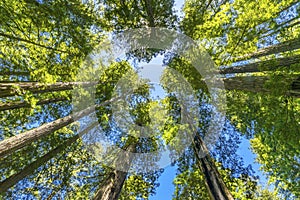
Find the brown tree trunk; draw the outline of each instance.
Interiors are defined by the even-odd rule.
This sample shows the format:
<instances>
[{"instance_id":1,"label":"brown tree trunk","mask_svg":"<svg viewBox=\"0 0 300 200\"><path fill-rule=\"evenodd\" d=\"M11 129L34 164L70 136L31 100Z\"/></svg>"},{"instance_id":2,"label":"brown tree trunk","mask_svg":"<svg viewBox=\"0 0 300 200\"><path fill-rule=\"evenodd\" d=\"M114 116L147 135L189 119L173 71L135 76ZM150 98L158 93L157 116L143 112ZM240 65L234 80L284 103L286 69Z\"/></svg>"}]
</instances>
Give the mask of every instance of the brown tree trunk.
<instances>
[{"instance_id":1,"label":"brown tree trunk","mask_svg":"<svg viewBox=\"0 0 300 200\"><path fill-rule=\"evenodd\" d=\"M5 156L29 144L34 141L36 141L41 138L72 123L77 120L81 118L90 114L95 111L95 106L91 106L83 110L70 115L63 118L58 119L52 122L44 124L41 126L9 138L4 140L0 142L0 158ZM106 105L116 100L118 98L113 98L109 100L102 103L98 105L97 106L101 106Z\"/></svg>"},{"instance_id":2,"label":"brown tree trunk","mask_svg":"<svg viewBox=\"0 0 300 200\"><path fill-rule=\"evenodd\" d=\"M253 63L248 64L239 66L230 67L222 69L219 70L220 74L242 73L258 72L275 70L280 68L281 67L288 67L293 64L297 64L300 63L300 55L296 55L296 56L281 58L264 61Z\"/></svg>"},{"instance_id":3,"label":"brown tree trunk","mask_svg":"<svg viewBox=\"0 0 300 200\"><path fill-rule=\"evenodd\" d=\"M125 181L131 164L133 159L133 157L132 153L135 152L136 144L137 143L130 143L126 149L126 153L122 157L118 157L116 160L115 165L122 165L124 170L122 171L121 171L114 169L109 173L108 178L106 178L104 182L100 185L99 189L96 193L94 197L94 200L118 200L120 194Z\"/></svg>"},{"instance_id":4,"label":"brown tree trunk","mask_svg":"<svg viewBox=\"0 0 300 200\"><path fill-rule=\"evenodd\" d=\"M259 92L266 93L270 93L272 92L272 88L266 88L265 85L266 83L270 78L266 76L244 76L242 77L235 77L231 78L223 79L224 83L224 86L226 90L238 90L251 92L255 92L255 93ZM285 83L282 84L286 84L287 82L291 82L290 86L288 87L286 91L284 91L283 95L292 96L298 98L300 98L300 82L299 78L294 76L295 77L288 78L281 80ZM281 84L282 83L278 82L277 82L279 89Z\"/></svg>"},{"instance_id":5,"label":"brown tree trunk","mask_svg":"<svg viewBox=\"0 0 300 200\"><path fill-rule=\"evenodd\" d=\"M195 136L195 142L193 146L196 156L198 162L198 166L204 176L206 186L212 200L234 200L234 199L231 194L224 182L218 171L218 170L211 158L210 159L209 153L205 145L202 140L199 136ZM204 152L205 156L200 156L198 155L203 155Z\"/></svg>"},{"instance_id":6,"label":"brown tree trunk","mask_svg":"<svg viewBox=\"0 0 300 200\"><path fill-rule=\"evenodd\" d=\"M25 90L29 91L33 93L43 93L59 91L70 90L74 89L74 87L79 86L87 87L92 86L97 84L97 82L62 82L50 84L43 84L35 82L18 82L14 83L0 83L0 98L4 97L15 96L13 95L18 95L18 92L15 87L19 87L21 90Z\"/></svg>"},{"instance_id":7,"label":"brown tree trunk","mask_svg":"<svg viewBox=\"0 0 300 200\"><path fill-rule=\"evenodd\" d=\"M55 148L43 156L39 158L35 161L28 165L23 169L19 172L0 182L0 193L4 192L24 178L31 174L40 166L61 152L67 147L73 143L83 135L87 133L98 124L94 123L88 127L84 130L78 134L68 139L63 143L59 145Z\"/></svg>"},{"instance_id":8,"label":"brown tree trunk","mask_svg":"<svg viewBox=\"0 0 300 200\"><path fill-rule=\"evenodd\" d=\"M21 108L30 108L31 106L31 104L27 102L11 102L9 103L0 103L0 111L16 109ZM47 104L54 103L62 101L65 101L69 99L65 97L58 97L60 98L47 99L41 100L37 102L37 105L42 105Z\"/></svg>"},{"instance_id":9,"label":"brown tree trunk","mask_svg":"<svg viewBox=\"0 0 300 200\"><path fill-rule=\"evenodd\" d=\"M257 58L263 56L265 56L278 53L295 50L300 48L300 38L296 38L296 39L291 40L281 43L264 48L260 49L257 51L253 53L242 56L237 58L235 61L239 61L252 58Z\"/></svg>"}]
</instances>

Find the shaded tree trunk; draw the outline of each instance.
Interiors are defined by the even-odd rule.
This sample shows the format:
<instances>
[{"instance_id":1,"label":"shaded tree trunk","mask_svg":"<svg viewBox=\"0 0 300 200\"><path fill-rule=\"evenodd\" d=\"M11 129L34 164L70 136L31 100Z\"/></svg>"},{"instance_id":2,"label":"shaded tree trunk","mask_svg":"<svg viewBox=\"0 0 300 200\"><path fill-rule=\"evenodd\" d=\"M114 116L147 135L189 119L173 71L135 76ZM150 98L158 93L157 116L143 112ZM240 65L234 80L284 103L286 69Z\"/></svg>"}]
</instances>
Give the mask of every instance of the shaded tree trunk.
<instances>
[{"instance_id":1,"label":"shaded tree trunk","mask_svg":"<svg viewBox=\"0 0 300 200\"><path fill-rule=\"evenodd\" d=\"M43 156L39 158L35 161L28 165L19 172L0 182L0 193L4 192L24 178L31 174L39 167L61 152L67 147L71 145L73 143L83 135L87 133L99 123L94 123L88 127L84 130L78 134L68 139L63 143L59 145L55 148Z\"/></svg>"},{"instance_id":2,"label":"shaded tree trunk","mask_svg":"<svg viewBox=\"0 0 300 200\"><path fill-rule=\"evenodd\" d=\"M209 153L206 147L201 138L197 135L195 137L195 141L193 146L196 156L198 162L198 166L204 176L206 186L212 200L234 200L234 199L231 194L219 173L217 168L209 155ZM204 152L205 156L201 156L201 157L198 155L203 155Z\"/></svg>"},{"instance_id":3,"label":"shaded tree trunk","mask_svg":"<svg viewBox=\"0 0 300 200\"><path fill-rule=\"evenodd\" d=\"M221 68L219 72L222 74L241 73L260 72L265 71L269 71L278 69L282 67L288 67L292 65L292 64L296 64L300 63L300 55L296 55L296 56L281 58L264 61L253 63L248 64L239 66L230 67L222 69Z\"/></svg>"},{"instance_id":4,"label":"shaded tree trunk","mask_svg":"<svg viewBox=\"0 0 300 200\"><path fill-rule=\"evenodd\" d=\"M63 118L58 119L52 122L41 125L41 126L17 135L4 140L0 142L0 158L5 156L29 144L34 141L36 141L41 138L48 135L53 132L62 128L68 125L81 118L90 114L95 111L95 106L91 106L83 110L70 115ZM101 106L106 105L116 100L118 98L113 98L109 100L102 103L96 106Z\"/></svg>"},{"instance_id":5,"label":"shaded tree trunk","mask_svg":"<svg viewBox=\"0 0 300 200\"><path fill-rule=\"evenodd\" d=\"M20 41L31 44L37 46L51 50L52 50L64 53L68 53L69 52L58 49L48 46L38 43L34 42L35 41L30 41L30 40L19 37L18 37L11 35L1 32L0 31L0 36L8 38L14 40Z\"/></svg>"},{"instance_id":6,"label":"shaded tree trunk","mask_svg":"<svg viewBox=\"0 0 300 200\"><path fill-rule=\"evenodd\" d=\"M291 40L281 43L264 48L260 49L257 51L253 53L244 55L244 56L239 57L234 61L239 61L252 58L257 58L263 56L265 56L278 53L295 50L300 48L300 38L296 38L296 39Z\"/></svg>"},{"instance_id":7,"label":"shaded tree trunk","mask_svg":"<svg viewBox=\"0 0 300 200\"><path fill-rule=\"evenodd\" d=\"M266 76L245 76L241 77L235 77L231 78L223 79L224 83L224 86L226 90L239 90L258 93L256 92L268 93L272 93L273 88L266 88L265 85L266 83L270 78ZM300 98L300 86L299 88L300 83L300 79L297 77L290 77L292 78L287 78L282 80L283 82L278 81L276 84L279 86L274 89L280 89L281 85L281 84L285 84L289 82L291 83L289 87L285 90L283 87L282 90L283 95L292 96L298 98Z\"/></svg>"},{"instance_id":8,"label":"shaded tree trunk","mask_svg":"<svg viewBox=\"0 0 300 200\"><path fill-rule=\"evenodd\" d=\"M18 95L18 91L15 89L18 87L23 90L25 90L29 91L33 93L43 93L59 91L70 90L74 89L74 87L79 86L87 87L92 86L97 84L97 82L64 82L49 84L43 84L35 82L18 82L14 83L0 83L0 98L4 97L15 96L13 95Z\"/></svg>"},{"instance_id":9,"label":"shaded tree trunk","mask_svg":"<svg viewBox=\"0 0 300 200\"><path fill-rule=\"evenodd\" d=\"M120 157L116 158L115 164L116 166L121 165L122 165L124 170L122 171L116 170L118 169L113 169L105 180L100 186L94 197L94 200L118 200L120 194L128 173L131 164L133 159L134 159L132 154L131 153L135 152L136 144L137 143L130 143L126 149L126 151L125 156Z\"/></svg>"}]
</instances>

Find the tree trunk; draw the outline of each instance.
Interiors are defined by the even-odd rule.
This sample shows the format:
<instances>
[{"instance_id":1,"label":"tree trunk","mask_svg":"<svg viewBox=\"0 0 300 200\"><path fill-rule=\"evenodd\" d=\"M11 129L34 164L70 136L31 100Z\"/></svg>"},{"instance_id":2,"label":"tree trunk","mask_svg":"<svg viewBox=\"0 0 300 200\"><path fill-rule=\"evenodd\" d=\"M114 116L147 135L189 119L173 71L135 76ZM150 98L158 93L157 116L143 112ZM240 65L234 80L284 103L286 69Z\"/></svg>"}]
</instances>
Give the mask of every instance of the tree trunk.
<instances>
[{"instance_id":1,"label":"tree trunk","mask_svg":"<svg viewBox=\"0 0 300 200\"><path fill-rule=\"evenodd\" d=\"M101 184L99 189L96 193L94 197L94 200L118 200L120 194L125 181L131 164L133 159L133 157L132 153L135 152L136 144L137 143L131 143L126 149L126 155L121 157L117 157L115 165L120 165L124 166L123 171L121 171L114 169L109 173L108 178L106 178L104 182Z\"/></svg>"},{"instance_id":2,"label":"tree trunk","mask_svg":"<svg viewBox=\"0 0 300 200\"><path fill-rule=\"evenodd\" d=\"M78 139L83 135L87 133L98 124L94 123L88 127L84 130L78 134L68 139L63 143L59 145L55 148L43 156L39 158L35 161L28 165L23 169L19 172L0 182L0 193L4 192L24 178L31 174L40 166L61 152L67 147L77 140Z\"/></svg>"},{"instance_id":3,"label":"tree trunk","mask_svg":"<svg viewBox=\"0 0 300 200\"><path fill-rule=\"evenodd\" d=\"M48 46L38 43L19 37L16 37L12 35L7 34L2 32L0 32L0 36L14 40L19 41L20 41L31 44L37 46L51 50L52 50L64 53L69 53L69 52L61 50Z\"/></svg>"},{"instance_id":4,"label":"tree trunk","mask_svg":"<svg viewBox=\"0 0 300 200\"><path fill-rule=\"evenodd\" d=\"M278 53L295 50L300 48L300 38L296 38L296 39L291 40L281 43L264 48L260 49L257 51L253 53L244 55L244 56L239 57L234 61L239 61L252 58L257 58L263 56L265 56Z\"/></svg>"},{"instance_id":5,"label":"tree trunk","mask_svg":"<svg viewBox=\"0 0 300 200\"><path fill-rule=\"evenodd\" d=\"M64 82L49 84L43 84L35 82L17 82L15 83L0 83L0 98L4 97L15 96L13 95L18 95L18 92L15 87L19 87L22 89L20 90L25 90L29 91L33 93L43 93L59 91L70 90L74 89L74 87L79 86L87 87L92 86L97 84L97 82Z\"/></svg>"},{"instance_id":6,"label":"tree trunk","mask_svg":"<svg viewBox=\"0 0 300 200\"><path fill-rule=\"evenodd\" d=\"M31 106L31 104L27 102L11 102L9 103L0 103L0 111L16 109L21 108L30 108ZM65 97L61 97L59 98L47 99L41 100L37 102L37 105L42 105L47 104L54 103L62 101L65 101L69 99Z\"/></svg>"},{"instance_id":7,"label":"tree trunk","mask_svg":"<svg viewBox=\"0 0 300 200\"><path fill-rule=\"evenodd\" d=\"M300 55L296 55L296 56L281 58L264 61L253 63L248 64L239 66L230 67L222 69L219 70L220 74L242 73L258 72L275 70L280 68L281 67L288 67L293 64L297 64L300 63Z\"/></svg>"},{"instance_id":8,"label":"tree trunk","mask_svg":"<svg viewBox=\"0 0 300 200\"><path fill-rule=\"evenodd\" d=\"M226 186L215 165L211 158L210 159L209 153L206 147L201 138L197 135L196 137L195 135L195 142L193 146L196 156L198 162L198 166L204 176L206 186L212 200L234 200L230 192ZM199 157L199 155L203 154L204 152L205 154L204 158L203 156Z\"/></svg>"},{"instance_id":9,"label":"tree trunk","mask_svg":"<svg viewBox=\"0 0 300 200\"><path fill-rule=\"evenodd\" d=\"M83 110L70 115L63 118L58 119L52 122L44 124L39 127L33 129L17 135L4 140L0 142L0 158L5 156L29 144L34 141L36 141L41 138L48 135L53 132L68 125L81 118L90 114L95 111L96 106L92 106ZM98 105L96 107L106 105L116 100L118 98L113 98Z\"/></svg>"},{"instance_id":10,"label":"tree trunk","mask_svg":"<svg viewBox=\"0 0 300 200\"><path fill-rule=\"evenodd\" d=\"M245 76L241 77L235 77L231 78L223 79L224 83L224 86L226 90L237 90L253 92L258 93L258 92L267 93L271 93L272 89L267 88L266 89L265 84L270 78L266 76ZM300 79L297 77L290 77L292 78L288 78L281 80L286 84L287 82L291 82L290 86L288 87L286 91L283 91L283 95L292 96L298 98L300 98L300 86L299 88L300 83ZM276 84L278 84L278 88L280 88L281 83L277 82Z\"/></svg>"}]
</instances>

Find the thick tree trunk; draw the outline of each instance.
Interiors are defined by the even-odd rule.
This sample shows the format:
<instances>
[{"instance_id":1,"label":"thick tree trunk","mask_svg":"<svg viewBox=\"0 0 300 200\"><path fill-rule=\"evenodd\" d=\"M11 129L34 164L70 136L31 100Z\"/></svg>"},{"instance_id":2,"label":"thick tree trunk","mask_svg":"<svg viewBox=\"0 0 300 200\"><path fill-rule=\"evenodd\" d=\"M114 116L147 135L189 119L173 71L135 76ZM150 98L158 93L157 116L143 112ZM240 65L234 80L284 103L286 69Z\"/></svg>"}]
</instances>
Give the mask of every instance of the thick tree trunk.
<instances>
[{"instance_id":1,"label":"thick tree trunk","mask_svg":"<svg viewBox=\"0 0 300 200\"><path fill-rule=\"evenodd\" d=\"M266 89L265 84L270 78L266 76L246 76L242 77L235 77L231 78L223 79L224 83L224 86L226 90L238 90L251 92L258 93L258 92L265 93L270 93L272 92L272 88L267 88ZM292 77L283 80L285 85L287 82L291 82L291 84L289 88L285 91L283 91L283 95L292 96L298 98L300 98L300 86L299 88L300 83L300 79L297 77ZM277 81L278 87L279 89L281 84L281 83Z\"/></svg>"},{"instance_id":2,"label":"thick tree trunk","mask_svg":"<svg viewBox=\"0 0 300 200\"><path fill-rule=\"evenodd\" d=\"M104 182L101 184L99 189L96 193L94 197L94 200L118 200L120 194L125 181L131 164L133 159L133 154L131 153L135 152L136 144L137 143L131 143L126 149L126 153L122 157L118 157L116 160L115 165L122 165L124 170L122 171L121 171L114 169L109 173L108 178L106 178Z\"/></svg>"},{"instance_id":3,"label":"thick tree trunk","mask_svg":"<svg viewBox=\"0 0 300 200\"><path fill-rule=\"evenodd\" d=\"M204 176L206 186L212 200L234 200L230 192L226 186L215 165L211 158L210 159L209 153L205 145L202 140L199 136L195 136L195 142L193 147L195 152L198 163L198 166ZM205 156L200 156L198 155L203 155L204 152Z\"/></svg>"},{"instance_id":4,"label":"thick tree trunk","mask_svg":"<svg viewBox=\"0 0 300 200\"><path fill-rule=\"evenodd\" d=\"M16 109L21 108L30 108L31 106L31 104L27 102L11 102L9 103L0 103L0 111ZM42 105L47 104L54 103L62 101L65 101L69 99L65 97L61 97L59 98L47 99L41 100L37 102L37 105Z\"/></svg>"},{"instance_id":5,"label":"thick tree trunk","mask_svg":"<svg viewBox=\"0 0 300 200\"><path fill-rule=\"evenodd\" d=\"M19 149L47 135L68 125L72 123L76 120L93 112L95 108L94 106L88 108L76 113L54 121L49 123L44 124L41 126L28 131L9 138L4 140L0 142L0 158L5 156L13 152L14 151Z\"/></svg>"},{"instance_id":6,"label":"thick tree trunk","mask_svg":"<svg viewBox=\"0 0 300 200\"><path fill-rule=\"evenodd\" d=\"M81 118L90 114L95 111L95 106L91 106L81 111L75 113L71 115L61 118L49 123L44 124L41 126L25 132L9 138L4 140L0 142L0 158L5 156L29 144L34 141L36 141L41 138L47 135L68 125ZM118 98L113 98L109 100L102 103L96 106L101 106L106 105L116 100Z\"/></svg>"},{"instance_id":7,"label":"thick tree trunk","mask_svg":"<svg viewBox=\"0 0 300 200\"><path fill-rule=\"evenodd\" d=\"M27 166L19 172L0 182L0 193L4 192L24 178L33 173L36 169L61 152L67 147L71 145L73 143L83 135L87 133L97 125L97 123L94 123L88 127L84 130L78 134L68 139L63 143L59 145L55 148L43 156L39 158L38 159Z\"/></svg>"},{"instance_id":8,"label":"thick tree trunk","mask_svg":"<svg viewBox=\"0 0 300 200\"><path fill-rule=\"evenodd\" d=\"M34 93L43 93L59 91L70 90L74 89L74 87L79 86L87 87L96 85L98 83L96 82L64 82L49 84L43 84L35 82L17 82L15 83L0 83L0 98L4 97L15 96L13 95L18 95L18 90L17 92L16 87L18 87L22 90L26 90L31 92Z\"/></svg>"},{"instance_id":9,"label":"thick tree trunk","mask_svg":"<svg viewBox=\"0 0 300 200\"><path fill-rule=\"evenodd\" d=\"M264 48L260 49L257 51L253 53L244 55L244 56L239 57L234 61L239 61L252 58L257 58L263 56L265 56L278 53L295 50L300 48L300 38L296 38L296 39L291 40L281 43Z\"/></svg>"},{"instance_id":10,"label":"thick tree trunk","mask_svg":"<svg viewBox=\"0 0 300 200\"><path fill-rule=\"evenodd\" d=\"M248 64L239 66L230 67L222 69L219 70L220 74L242 73L258 72L275 70L280 68L281 67L288 67L293 64L297 64L300 63L300 55L296 55L296 56L281 58L264 61L253 63Z\"/></svg>"}]
</instances>

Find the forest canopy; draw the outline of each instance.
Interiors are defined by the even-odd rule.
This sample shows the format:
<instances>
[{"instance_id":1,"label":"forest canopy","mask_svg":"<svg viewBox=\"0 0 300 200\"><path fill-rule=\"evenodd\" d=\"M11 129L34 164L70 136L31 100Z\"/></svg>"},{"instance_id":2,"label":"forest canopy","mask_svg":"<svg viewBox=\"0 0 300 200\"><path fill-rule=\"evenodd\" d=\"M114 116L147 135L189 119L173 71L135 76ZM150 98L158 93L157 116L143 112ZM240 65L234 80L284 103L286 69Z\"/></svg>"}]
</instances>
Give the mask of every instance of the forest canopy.
<instances>
[{"instance_id":1,"label":"forest canopy","mask_svg":"<svg viewBox=\"0 0 300 200\"><path fill-rule=\"evenodd\" d=\"M298 199L300 195L300 20L300 2L293 0L188 0L182 1L166 0L118 0L1 0L0 8L0 199L90 199L105 200L164 199L168 197L175 200L204 199L222 200L245 199ZM170 190L160 194L159 188L167 184L163 177L174 177ZM169 167L174 168L175 172L170 172Z\"/></svg>"}]
</instances>

